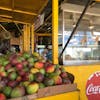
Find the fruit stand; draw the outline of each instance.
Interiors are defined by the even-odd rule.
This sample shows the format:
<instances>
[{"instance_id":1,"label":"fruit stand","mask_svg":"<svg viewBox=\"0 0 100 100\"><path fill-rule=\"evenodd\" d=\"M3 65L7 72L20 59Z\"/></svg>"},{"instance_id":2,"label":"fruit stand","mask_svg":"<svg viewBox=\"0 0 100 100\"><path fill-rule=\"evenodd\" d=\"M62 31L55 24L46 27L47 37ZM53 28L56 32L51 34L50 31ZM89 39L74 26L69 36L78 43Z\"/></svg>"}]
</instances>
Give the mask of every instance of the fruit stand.
<instances>
[{"instance_id":1,"label":"fruit stand","mask_svg":"<svg viewBox=\"0 0 100 100\"><path fill-rule=\"evenodd\" d=\"M48 0L35 0L27 1L29 0L24 0L24 3L22 0L18 2L17 0L0 0L0 22L9 22L20 23L24 24L23 33L23 35L21 39L23 42L21 45L21 54L13 55L8 55L2 58L1 56L0 61L1 59L0 66L0 76L4 77L3 80L7 83L9 87L6 87L2 92L8 96L8 98L10 94L12 98L13 97L22 96L14 100L57 100L67 100L65 99L72 100L87 100L86 93L86 84L88 79L91 75L92 74L100 70L100 64L73 66L59 66L58 63L58 0L52 0L52 38L53 64L45 62L41 57L41 56L36 53L34 53L34 39L35 41L34 25L33 20L37 17L46 5ZM65 83L73 83L68 77L69 73L68 72L72 73L75 77L75 82L78 84L70 84L68 85L64 84ZM0 100L5 100L5 96L2 94L0 94ZM20 87L14 87L18 84L17 82L21 83L20 84ZM45 88L44 84L49 87L51 88ZM30 94L25 96L25 91L27 91L27 94ZM30 55L25 52L31 52L31 55ZM43 68L44 64L45 63L47 67ZM37 91L40 87L42 88L37 93ZM21 82L21 80L25 80L27 82ZM36 83L32 84L34 79ZM77 90L77 85L80 90L81 91ZM56 89L56 92L52 91L52 90ZM39 97L42 93L46 93ZM99 3L100 0L95 0ZM46 80L42 83L43 79L45 79ZM9 83L8 81L8 76L10 81ZM0 84L0 89L2 85L3 84ZM32 44L30 49L30 46L31 42ZM24 68L23 69L22 62L24 66ZM67 75L65 71L65 69L67 71ZM60 84L63 82L63 86ZM12 93L12 87L14 88ZM10 65L8 64L10 61ZM34 62L34 66L33 68L33 64ZM37 83L41 83L41 84L37 84ZM28 66L29 68L25 67ZM25 73L27 72L29 72L30 73ZM16 83L15 80L17 80L17 81ZM21 87L24 86L25 88ZM58 85L58 87L55 86Z\"/></svg>"},{"instance_id":2,"label":"fruit stand","mask_svg":"<svg viewBox=\"0 0 100 100\"><path fill-rule=\"evenodd\" d=\"M18 54L16 53L0 56L0 92L0 100L6 100L4 94L5 94L7 99L12 100L20 100L25 99L29 100L41 98L47 97L48 99L50 95L52 99L56 95L58 95L58 96L55 97L58 98L60 96L58 94L62 94L67 96L66 93L75 91L73 92L76 94L78 93L77 87L77 85L73 83L74 81L74 76L70 73L66 72L65 68L59 65L55 64L55 65L49 62L44 61L42 57L37 53L30 54L26 52L25 52ZM79 95L76 95L75 96L76 100L77 99ZM75 92L76 90L77 92Z\"/></svg>"},{"instance_id":3,"label":"fruit stand","mask_svg":"<svg viewBox=\"0 0 100 100\"><path fill-rule=\"evenodd\" d=\"M20 23L24 24L23 35L21 39L23 40L21 53L15 54L8 54L4 56L4 55L0 57L0 93L0 100L6 100L5 95L4 97L4 93L8 99L14 100L13 97L16 100L30 100L34 99L41 100L55 100L55 99L59 100L63 100L67 99L72 100L79 100L79 90L77 90L77 85L73 83L74 79L73 75L67 72L63 66L59 66L58 63L58 54L55 52L58 51L58 47L55 47L55 45L58 45L58 18L58 0L52 0L52 24L53 30L52 34L53 52L53 64L44 61L40 55L36 53L34 53L34 25L33 21L40 13L46 5L48 0L33 0L29 1L25 0L23 3L23 1L9 0L0 0L0 15L1 17L0 21L3 22L9 22ZM27 4L26 7L22 5ZM31 42L32 44L30 49L30 46ZM31 54L30 54L26 52L31 52ZM43 88L46 86L48 88Z\"/></svg>"}]
</instances>

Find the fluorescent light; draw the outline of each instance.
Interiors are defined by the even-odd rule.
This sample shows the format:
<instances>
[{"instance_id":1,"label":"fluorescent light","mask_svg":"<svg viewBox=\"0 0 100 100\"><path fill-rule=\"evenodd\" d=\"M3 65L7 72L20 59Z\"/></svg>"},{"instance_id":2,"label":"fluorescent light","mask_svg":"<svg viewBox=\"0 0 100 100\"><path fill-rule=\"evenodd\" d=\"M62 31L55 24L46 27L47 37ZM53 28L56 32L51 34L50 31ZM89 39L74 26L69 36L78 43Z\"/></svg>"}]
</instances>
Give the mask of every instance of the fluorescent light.
<instances>
[{"instance_id":1,"label":"fluorescent light","mask_svg":"<svg viewBox=\"0 0 100 100\"><path fill-rule=\"evenodd\" d=\"M100 37L100 32L93 32L94 35L99 35Z\"/></svg>"},{"instance_id":2,"label":"fluorescent light","mask_svg":"<svg viewBox=\"0 0 100 100\"><path fill-rule=\"evenodd\" d=\"M89 27L90 30L94 28L93 24L92 26L91 24Z\"/></svg>"}]
</instances>

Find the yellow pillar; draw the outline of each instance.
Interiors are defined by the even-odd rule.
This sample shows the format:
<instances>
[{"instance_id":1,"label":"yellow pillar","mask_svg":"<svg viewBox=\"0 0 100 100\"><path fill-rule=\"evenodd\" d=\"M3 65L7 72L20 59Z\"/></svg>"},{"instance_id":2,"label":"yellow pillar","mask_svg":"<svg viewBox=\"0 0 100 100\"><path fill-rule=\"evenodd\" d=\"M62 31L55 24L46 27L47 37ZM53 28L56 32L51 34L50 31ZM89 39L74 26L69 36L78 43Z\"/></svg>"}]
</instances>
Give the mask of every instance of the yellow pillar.
<instances>
[{"instance_id":1,"label":"yellow pillar","mask_svg":"<svg viewBox=\"0 0 100 100\"><path fill-rule=\"evenodd\" d=\"M58 0L52 0L52 52L53 50L52 54L53 58L53 62L54 64L58 64Z\"/></svg>"},{"instance_id":2,"label":"yellow pillar","mask_svg":"<svg viewBox=\"0 0 100 100\"><path fill-rule=\"evenodd\" d=\"M31 25L31 48L33 54L34 51L34 25L35 24Z\"/></svg>"},{"instance_id":3,"label":"yellow pillar","mask_svg":"<svg viewBox=\"0 0 100 100\"><path fill-rule=\"evenodd\" d=\"M23 38L23 51L30 52L30 26L31 25L28 24L24 25L24 29Z\"/></svg>"}]
</instances>

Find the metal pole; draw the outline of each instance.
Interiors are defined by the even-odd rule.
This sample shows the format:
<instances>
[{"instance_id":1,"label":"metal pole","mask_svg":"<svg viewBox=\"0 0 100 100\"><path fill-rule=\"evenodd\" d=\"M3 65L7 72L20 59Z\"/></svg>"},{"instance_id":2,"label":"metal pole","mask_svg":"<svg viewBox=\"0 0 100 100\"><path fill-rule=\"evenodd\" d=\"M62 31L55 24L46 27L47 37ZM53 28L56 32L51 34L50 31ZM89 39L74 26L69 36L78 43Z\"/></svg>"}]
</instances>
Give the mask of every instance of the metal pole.
<instances>
[{"instance_id":1,"label":"metal pole","mask_svg":"<svg viewBox=\"0 0 100 100\"><path fill-rule=\"evenodd\" d=\"M64 18L64 11L62 11L62 34L63 44L62 45L64 49L64 34L65 29L65 25L64 21L65 23ZM64 54L60 60L63 65L64 60Z\"/></svg>"},{"instance_id":2,"label":"metal pole","mask_svg":"<svg viewBox=\"0 0 100 100\"><path fill-rule=\"evenodd\" d=\"M52 0L52 56L53 62L54 64L58 64L58 0Z\"/></svg>"},{"instance_id":3,"label":"metal pole","mask_svg":"<svg viewBox=\"0 0 100 100\"><path fill-rule=\"evenodd\" d=\"M91 0L88 0L82 13L79 19L76 24L76 26L73 30L70 36L63 49L59 57L59 61L60 60L63 53L68 45L68 44L73 36L75 32L81 21L83 17L89 6L91 2Z\"/></svg>"}]
</instances>

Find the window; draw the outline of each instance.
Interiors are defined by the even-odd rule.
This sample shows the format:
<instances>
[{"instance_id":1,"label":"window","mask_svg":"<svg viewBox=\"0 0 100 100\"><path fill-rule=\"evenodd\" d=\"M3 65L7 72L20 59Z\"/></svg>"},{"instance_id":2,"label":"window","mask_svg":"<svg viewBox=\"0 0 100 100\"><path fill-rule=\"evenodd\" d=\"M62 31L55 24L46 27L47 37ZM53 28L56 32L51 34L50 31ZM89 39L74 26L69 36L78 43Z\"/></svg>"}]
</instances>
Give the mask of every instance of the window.
<instances>
[{"instance_id":1,"label":"window","mask_svg":"<svg viewBox=\"0 0 100 100\"><path fill-rule=\"evenodd\" d=\"M80 64L80 63L84 64L85 63L86 65L86 62L89 63L93 62L98 61L100 60L100 53L99 40L100 36L93 35L93 33L89 31L77 31L72 38L69 44L68 45L68 46L65 51L63 55L63 61L65 65L68 64L68 65L71 64ZM63 46L65 45L68 40L69 37L71 33L71 31L66 31L65 33L64 31L64 35L63 33L64 37Z\"/></svg>"}]
</instances>

